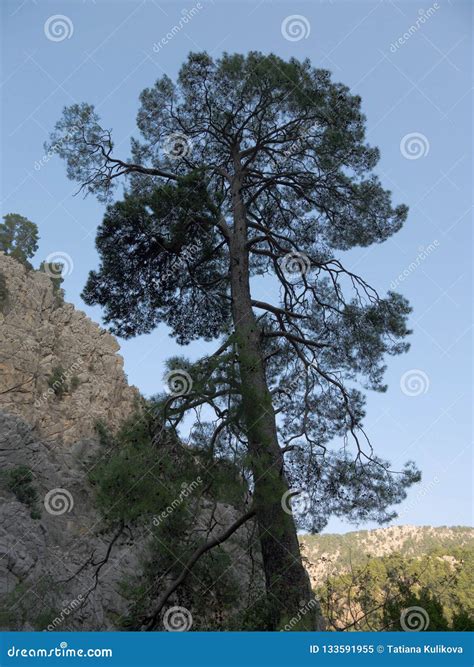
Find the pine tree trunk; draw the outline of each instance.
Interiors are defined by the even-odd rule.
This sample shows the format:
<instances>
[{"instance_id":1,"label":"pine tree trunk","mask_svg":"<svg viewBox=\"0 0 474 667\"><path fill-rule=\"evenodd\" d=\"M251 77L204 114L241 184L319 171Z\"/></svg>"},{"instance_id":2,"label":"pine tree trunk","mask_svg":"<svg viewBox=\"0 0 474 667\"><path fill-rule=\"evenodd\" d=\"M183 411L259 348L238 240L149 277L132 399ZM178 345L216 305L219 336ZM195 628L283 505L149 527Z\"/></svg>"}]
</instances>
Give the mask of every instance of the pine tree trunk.
<instances>
[{"instance_id":1,"label":"pine tree trunk","mask_svg":"<svg viewBox=\"0 0 474 667\"><path fill-rule=\"evenodd\" d=\"M282 497L288 490L288 485L284 472L283 456L278 442L275 416L270 392L267 384L258 327L252 307L249 280L249 259L247 247L247 224L245 210L240 191L241 184L237 174L233 186L233 203L234 225L231 241L231 282L233 317L242 386L242 404L247 433L254 484L254 499L265 574L267 597L271 614L271 629L283 629L292 621L292 630L319 630L319 610L312 595L309 578L303 566L293 517L282 508Z\"/></svg>"}]
</instances>

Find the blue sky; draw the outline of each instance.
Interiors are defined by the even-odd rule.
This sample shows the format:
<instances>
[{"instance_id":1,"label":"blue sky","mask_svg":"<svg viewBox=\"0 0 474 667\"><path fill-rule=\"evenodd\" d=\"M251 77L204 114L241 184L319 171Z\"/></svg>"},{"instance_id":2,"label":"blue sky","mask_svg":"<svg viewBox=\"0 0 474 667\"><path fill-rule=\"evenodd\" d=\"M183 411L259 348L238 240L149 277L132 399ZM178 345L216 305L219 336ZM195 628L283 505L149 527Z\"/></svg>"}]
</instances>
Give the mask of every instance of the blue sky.
<instances>
[{"instance_id":1,"label":"blue sky","mask_svg":"<svg viewBox=\"0 0 474 667\"><path fill-rule=\"evenodd\" d=\"M99 263L93 240L105 208L93 199L74 195L78 186L66 179L64 164L55 156L44 160L43 143L65 105L83 101L95 104L105 126L113 130L117 153L127 158L141 90L165 72L173 78L189 51L206 50L213 55L252 50L275 53L282 57L310 58L314 65L332 70L334 80L343 82L362 98L370 142L382 150L378 171L385 186L392 190L395 202L408 204L411 212L403 230L383 245L345 253L344 262L383 292L395 284L413 305L411 351L388 362L388 393L369 395L366 427L378 453L399 468L408 457L414 459L423 470L423 482L411 490L396 523L451 525L472 523L471 394L472 287L471 264L471 79L470 59L472 26L470 2L336 2L191 2L70 0L61 2L6 0L2 3L3 32L2 85L2 213L18 212L38 223L41 240L36 262L52 254L66 254L68 269L64 284L67 299L100 322L101 309L87 307L79 297L89 271ZM163 360L176 353L196 358L213 347L199 343L180 349L164 329L121 343L127 376L146 396L162 389ZM343 521L331 520L327 532L354 529ZM185 25L179 18L194 7L193 16ZM161 41L176 26L180 26L165 45Z\"/></svg>"}]
</instances>

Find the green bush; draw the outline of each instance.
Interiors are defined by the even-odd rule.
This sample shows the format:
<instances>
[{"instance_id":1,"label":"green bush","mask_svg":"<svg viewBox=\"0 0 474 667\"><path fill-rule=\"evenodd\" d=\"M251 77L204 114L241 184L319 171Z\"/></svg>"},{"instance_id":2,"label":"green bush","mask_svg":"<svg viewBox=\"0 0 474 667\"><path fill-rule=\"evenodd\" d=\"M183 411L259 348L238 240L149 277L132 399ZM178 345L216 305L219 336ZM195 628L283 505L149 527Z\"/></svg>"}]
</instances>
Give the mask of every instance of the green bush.
<instances>
[{"instance_id":1,"label":"green bush","mask_svg":"<svg viewBox=\"0 0 474 667\"><path fill-rule=\"evenodd\" d=\"M69 388L71 392L78 388L80 384L80 380L79 380L78 376L75 375L71 377Z\"/></svg>"},{"instance_id":2,"label":"green bush","mask_svg":"<svg viewBox=\"0 0 474 667\"><path fill-rule=\"evenodd\" d=\"M222 503L233 500L235 504L242 501L244 488L233 467L226 462L213 460L211 456L202 450L182 445L172 431L164 430L158 439L154 436L159 429L152 409L145 409L128 419L114 439L101 422L95 425L105 451L100 452L90 474L90 481L95 486L97 504L107 521L112 523L117 521L136 522L147 520L172 506L173 514L178 510L175 499L183 497L183 490L195 488L195 492L186 495L190 503L206 489L206 498L218 498ZM184 501L180 506L190 504Z\"/></svg>"},{"instance_id":3,"label":"green bush","mask_svg":"<svg viewBox=\"0 0 474 667\"><path fill-rule=\"evenodd\" d=\"M10 591L2 596L0 603L0 627L13 631L20 631L24 629L25 624L31 625L36 631L44 631L60 612L55 610L55 605L60 586L57 582L53 582L48 576L34 583L24 581L19 583Z\"/></svg>"},{"instance_id":4,"label":"green bush","mask_svg":"<svg viewBox=\"0 0 474 667\"><path fill-rule=\"evenodd\" d=\"M48 378L47 382L49 387L53 390L55 394L59 399L62 398L65 393L67 393L68 388L67 384L67 380L64 369L60 365L53 368L52 374Z\"/></svg>"},{"instance_id":5,"label":"green bush","mask_svg":"<svg viewBox=\"0 0 474 667\"><path fill-rule=\"evenodd\" d=\"M54 392L57 398L61 399L65 394L73 392L80 385L80 381L76 374L69 379L68 373L64 370L62 366L57 366L53 368L52 374L47 379L48 385Z\"/></svg>"},{"instance_id":6,"label":"green bush","mask_svg":"<svg viewBox=\"0 0 474 667\"><path fill-rule=\"evenodd\" d=\"M31 512L31 517L35 519L39 519L41 515L37 505L38 501L38 494L32 484L33 480L33 475L31 470L25 465L19 465L9 470L4 473L5 483L6 488L14 494L18 501L30 508Z\"/></svg>"},{"instance_id":7,"label":"green bush","mask_svg":"<svg viewBox=\"0 0 474 667\"><path fill-rule=\"evenodd\" d=\"M0 271L0 312L5 313L8 302L8 295L9 297L8 289L6 283L6 279L3 273Z\"/></svg>"},{"instance_id":8,"label":"green bush","mask_svg":"<svg viewBox=\"0 0 474 667\"><path fill-rule=\"evenodd\" d=\"M88 477L95 490L96 503L109 529L121 525L146 525L151 535L147 551L143 556L142 573L122 583L122 592L131 602L130 613L122 624L129 629L140 629L158 593L170 579L179 575L184 563L206 538L205 534L195 534L196 514L204 499L210 509L214 502L228 502L231 497L237 505L243 501L244 487L230 464L214 460L202 450L182 445L171 431L164 430L157 439L156 434L160 429L153 406L145 405L145 409L135 415L125 423L117 436L113 437L101 423L96 425L102 447ZM203 556L193 568L192 573L179 588L180 603L193 610L193 629L222 629L226 624L230 626L239 589L226 552L219 546Z\"/></svg>"},{"instance_id":9,"label":"green bush","mask_svg":"<svg viewBox=\"0 0 474 667\"><path fill-rule=\"evenodd\" d=\"M60 293L61 289L61 285L63 281L62 272L64 267L63 263L59 262L46 262L44 261L40 263L39 271L46 273L50 278L53 285L53 289L55 293Z\"/></svg>"}]
</instances>

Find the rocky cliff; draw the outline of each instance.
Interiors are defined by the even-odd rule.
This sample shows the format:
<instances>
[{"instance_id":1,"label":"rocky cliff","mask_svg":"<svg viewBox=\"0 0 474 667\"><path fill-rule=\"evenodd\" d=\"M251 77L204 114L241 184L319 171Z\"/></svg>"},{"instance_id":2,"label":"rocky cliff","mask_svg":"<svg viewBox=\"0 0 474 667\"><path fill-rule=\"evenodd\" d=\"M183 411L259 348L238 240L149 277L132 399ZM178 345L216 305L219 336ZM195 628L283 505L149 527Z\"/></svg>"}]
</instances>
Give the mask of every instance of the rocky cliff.
<instances>
[{"instance_id":1,"label":"rocky cliff","mask_svg":"<svg viewBox=\"0 0 474 667\"><path fill-rule=\"evenodd\" d=\"M114 429L131 413L139 396L137 389L129 386L123 370L123 359L117 354L119 347L116 339L71 304L65 302L48 275L39 271L28 270L20 263L0 252L0 276L2 280L0 311L0 410L22 417L35 428L39 436L48 441L61 441L67 446L93 435L95 422L100 419Z\"/></svg>"},{"instance_id":2,"label":"rocky cliff","mask_svg":"<svg viewBox=\"0 0 474 667\"><path fill-rule=\"evenodd\" d=\"M14 259L0 255L0 630L105 630L120 629L131 608L131 599L123 587L143 572L153 534L151 517L141 522L111 525L97 508L97 498L91 482L91 470L104 455L95 427L97 422L107 426L107 434L113 434L127 417L135 413L141 400L138 390L128 385L115 338L69 304L47 274L26 268ZM249 525L239 529L223 547L231 560L241 588L238 605L255 586L250 576L256 570L254 554L249 554L244 546L253 528ZM212 504L203 494L194 506L194 529L211 538L237 519L238 513L233 506L222 502ZM156 469L149 471L153 483L167 485ZM169 601L173 605L185 604L177 592ZM165 508L158 505L152 509L158 516Z\"/></svg>"}]
</instances>

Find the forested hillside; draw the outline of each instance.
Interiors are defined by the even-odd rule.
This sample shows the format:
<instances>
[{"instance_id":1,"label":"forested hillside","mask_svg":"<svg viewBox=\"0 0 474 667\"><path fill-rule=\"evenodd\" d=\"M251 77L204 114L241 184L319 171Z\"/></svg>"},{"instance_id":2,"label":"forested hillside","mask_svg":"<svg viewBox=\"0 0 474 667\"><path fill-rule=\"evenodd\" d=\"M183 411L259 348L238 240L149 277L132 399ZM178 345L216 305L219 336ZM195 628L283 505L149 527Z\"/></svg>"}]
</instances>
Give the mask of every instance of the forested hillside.
<instances>
[{"instance_id":1,"label":"forested hillside","mask_svg":"<svg viewBox=\"0 0 474 667\"><path fill-rule=\"evenodd\" d=\"M401 526L371 531L357 531L341 535L332 534L302 537L303 550L308 561L307 566L320 601L329 630L372 631L405 630L452 630L465 631L474 629L474 530L466 527L426 527ZM327 582L323 585L317 584L324 575Z\"/></svg>"},{"instance_id":2,"label":"forested hillside","mask_svg":"<svg viewBox=\"0 0 474 667\"><path fill-rule=\"evenodd\" d=\"M462 526L447 527L417 526L406 525L372 530L364 530L338 534L305 535L300 537L303 552L308 561L308 567L313 582L321 580L321 576L335 575L340 574L350 568L363 564L368 556L377 557L398 553L405 557L420 556L435 550L448 550L458 546L474 548L474 529Z\"/></svg>"}]
</instances>

